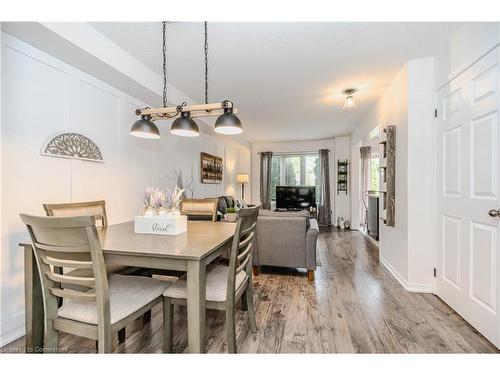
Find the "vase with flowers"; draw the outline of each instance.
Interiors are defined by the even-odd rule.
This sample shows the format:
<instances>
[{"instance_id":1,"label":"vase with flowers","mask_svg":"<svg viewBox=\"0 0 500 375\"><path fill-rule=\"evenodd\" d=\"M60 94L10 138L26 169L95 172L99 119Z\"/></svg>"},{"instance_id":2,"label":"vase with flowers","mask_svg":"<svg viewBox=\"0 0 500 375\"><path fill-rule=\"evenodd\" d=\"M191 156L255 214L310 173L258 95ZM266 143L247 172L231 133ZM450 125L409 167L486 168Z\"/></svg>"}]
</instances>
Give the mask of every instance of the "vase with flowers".
<instances>
[{"instance_id":1,"label":"vase with flowers","mask_svg":"<svg viewBox=\"0 0 500 375\"><path fill-rule=\"evenodd\" d=\"M158 189L152 186L147 186L144 191L143 197L144 211L144 216L155 216L156 214L157 202L156 194L157 196L157 191Z\"/></svg>"},{"instance_id":2,"label":"vase with flowers","mask_svg":"<svg viewBox=\"0 0 500 375\"><path fill-rule=\"evenodd\" d=\"M171 190L172 189L167 189L167 191L166 195L169 208L170 214L174 216L179 216L180 214L180 204L183 198L184 193L186 189L182 189L177 186L175 186L175 188Z\"/></svg>"}]
</instances>

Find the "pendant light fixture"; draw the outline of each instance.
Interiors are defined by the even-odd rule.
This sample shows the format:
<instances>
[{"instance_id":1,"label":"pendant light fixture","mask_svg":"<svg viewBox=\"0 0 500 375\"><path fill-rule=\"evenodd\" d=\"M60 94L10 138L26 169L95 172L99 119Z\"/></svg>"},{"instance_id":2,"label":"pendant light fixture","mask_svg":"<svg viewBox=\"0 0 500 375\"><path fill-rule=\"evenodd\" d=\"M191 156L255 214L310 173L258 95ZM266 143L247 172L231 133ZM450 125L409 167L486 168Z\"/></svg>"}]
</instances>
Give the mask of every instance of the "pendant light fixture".
<instances>
[{"instance_id":1,"label":"pendant light fixture","mask_svg":"<svg viewBox=\"0 0 500 375\"><path fill-rule=\"evenodd\" d=\"M171 127L171 133L175 135L186 137L194 137L199 136L199 129L196 123L190 116L190 112L188 111L181 112L181 116L176 119L173 123Z\"/></svg>"},{"instance_id":2,"label":"pendant light fixture","mask_svg":"<svg viewBox=\"0 0 500 375\"><path fill-rule=\"evenodd\" d=\"M223 102L224 113L217 118L215 125L215 131L220 134L230 135L241 134L243 130L242 129L242 125L240 120L233 112L232 103L227 100Z\"/></svg>"},{"instance_id":3,"label":"pendant light fixture","mask_svg":"<svg viewBox=\"0 0 500 375\"><path fill-rule=\"evenodd\" d=\"M130 134L136 136L136 137L154 139L160 138L160 133L157 127L151 119L151 115L141 115L141 119L134 122L131 129Z\"/></svg>"},{"instance_id":4,"label":"pendant light fixture","mask_svg":"<svg viewBox=\"0 0 500 375\"><path fill-rule=\"evenodd\" d=\"M134 123L131 130L131 135L147 138L160 138L160 133L154 121L158 120L175 119L171 127L171 133L175 135L187 137L195 137L199 135L199 128L193 118L200 117L218 116L215 126L215 131L221 134L240 134L242 130L241 120L236 116L237 110L231 100L225 100L219 103L208 103L208 31L207 22L204 22L205 40L204 46L205 64L205 104L195 105L187 105L185 101L180 105L173 107L167 107L167 83L166 60L166 22L163 22L163 108L152 108L136 109L135 114L142 117Z\"/></svg>"},{"instance_id":5,"label":"pendant light fixture","mask_svg":"<svg viewBox=\"0 0 500 375\"><path fill-rule=\"evenodd\" d=\"M344 103L344 109L348 110L352 109L356 107L356 104L353 95L357 90L353 88L350 88L343 91L343 93L347 96Z\"/></svg>"}]
</instances>

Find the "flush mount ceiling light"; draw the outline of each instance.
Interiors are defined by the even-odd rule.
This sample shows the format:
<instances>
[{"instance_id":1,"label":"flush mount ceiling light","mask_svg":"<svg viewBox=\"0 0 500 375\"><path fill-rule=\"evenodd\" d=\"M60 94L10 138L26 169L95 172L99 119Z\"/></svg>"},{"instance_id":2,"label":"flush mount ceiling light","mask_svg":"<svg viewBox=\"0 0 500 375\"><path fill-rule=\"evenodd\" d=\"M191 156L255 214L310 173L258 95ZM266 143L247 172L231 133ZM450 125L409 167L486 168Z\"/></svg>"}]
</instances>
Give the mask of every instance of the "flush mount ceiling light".
<instances>
[{"instance_id":1,"label":"flush mount ceiling light","mask_svg":"<svg viewBox=\"0 0 500 375\"><path fill-rule=\"evenodd\" d=\"M356 107L356 104L353 95L356 91L357 93L357 89L351 88L343 90L343 94L347 95L347 96L344 103L344 109L348 110L352 109Z\"/></svg>"},{"instance_id":2,"label":"flush mount ceiling light","mask_svg":"<svg viewBox=\"0 0 500 375\"><path fill-rule=\"evenodd\" d=\"M171 134L187 137L194 137L199 135L199 128L193 118L200 117L218 116L215 127L215 131L222 134L238 134L242 132L241 120L236 116L237 110L231 100L225 100L219 103L208 103L208 43L207 22L204 23L205 39L204 49L205 61L205 104L193 105L187 105L184 101L181 105L169 107L167 105L167 83L166 60L166 22L163 22L163 107L159 108L150 108L138 109L134 112L142 118L135 122L131 130L131 134L145 138L159 138L159 131L153 121L160 120L174 119L171 129Z\"/></svg>"}]
</instances>

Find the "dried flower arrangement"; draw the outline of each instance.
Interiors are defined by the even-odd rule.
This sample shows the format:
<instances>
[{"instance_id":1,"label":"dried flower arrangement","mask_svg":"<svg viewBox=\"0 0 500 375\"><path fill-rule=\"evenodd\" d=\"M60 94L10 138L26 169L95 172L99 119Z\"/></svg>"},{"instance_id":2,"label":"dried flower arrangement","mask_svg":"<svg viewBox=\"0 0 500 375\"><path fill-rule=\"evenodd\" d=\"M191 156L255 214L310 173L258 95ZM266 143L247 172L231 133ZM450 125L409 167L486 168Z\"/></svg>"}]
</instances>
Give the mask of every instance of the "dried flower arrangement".
<instances>
[{"instance_id":1,"label":"dried flower arrangement","mask_svg":"<svg viewBox=\"0 0 500 375\"><path fill-rule=\"evenodd\" d=\"M184 189L180 189L177 185L173 190L167 189L166 192L160 188L151 186L147 186L144 192L143 197L143 201L145 209L145 215L150 216L154 215L158 213L158 210L162 214L167 214L168 211L178 211L181 201L183 197Z\"/></svg>"}]
</instances>

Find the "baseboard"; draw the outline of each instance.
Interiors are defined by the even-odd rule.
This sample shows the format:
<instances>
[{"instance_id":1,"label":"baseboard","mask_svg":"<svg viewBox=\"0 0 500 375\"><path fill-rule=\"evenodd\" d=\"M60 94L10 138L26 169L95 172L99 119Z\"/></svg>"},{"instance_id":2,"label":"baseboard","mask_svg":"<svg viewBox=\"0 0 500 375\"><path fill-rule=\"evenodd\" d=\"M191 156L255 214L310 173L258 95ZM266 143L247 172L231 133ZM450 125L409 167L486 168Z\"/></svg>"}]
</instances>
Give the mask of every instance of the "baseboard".
<instances>
[{"instance_id":1,"label":"baseboard","mask_svg":"<svg viewBox=\"0 0 500 375\"><path fill-rule=\"evenodd\" d=\"M19 328L6 334L1 336L0 339L0 347L2 347L16 340L25 335L25 331L24 327L19 327Z\"/></svg>"},{"instance_id":2,"label":"baseboard","mask_svg":"<svg viewBox=\"0 0 500 375\"><path fill-rule=\"evenodd\" d=\"M433 285L429 285L413 283L409 283L390 263L381 256L379 258L380 264L382 264L387 270L400 284L404 289L410 292L421 293L434 293Z\"/></svg>"}]
</instances>

